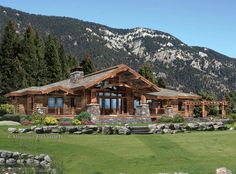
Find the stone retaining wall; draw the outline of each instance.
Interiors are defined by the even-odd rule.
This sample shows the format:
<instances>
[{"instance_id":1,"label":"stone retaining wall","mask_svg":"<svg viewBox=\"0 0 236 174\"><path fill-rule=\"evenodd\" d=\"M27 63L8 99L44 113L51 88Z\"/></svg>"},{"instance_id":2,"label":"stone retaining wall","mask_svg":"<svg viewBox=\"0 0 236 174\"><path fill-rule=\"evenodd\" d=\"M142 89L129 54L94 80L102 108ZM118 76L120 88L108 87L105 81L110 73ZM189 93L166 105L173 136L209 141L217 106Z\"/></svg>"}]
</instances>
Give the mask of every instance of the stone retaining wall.
<instances>
[{"instance_id":1,"label":"stone retaining wall","mask_svg":"<svg viewBox=\"0 0 236 174\"><path fill-rule=\"evenodd\" d=\"M171 124L173 123L165 124L151 124L147 126L131 126L127 125L123 126L113 126L109 125L103 126L92 125L80 126L45 126L41 127L37 126L33 126L30 128L8 128L8 132L11 133L23 133L50 134L54 133L61 134L65 133L76 134L108 134L106 135L115 134L123 135L138 134L163 134L167 133L171 134L187 132L196 131L218 131L227 130L227 127L221 122L202 122L200 123L189 123L183 124L185 123Z\"/></svg>"},{"instance_id":2,"label":"stone retaining wall","mask_svg":"<svg viewBox=\"0 0 236 174\"><path fill-rule=\"evenodd\" d=\"M17 173L21 173L24 167L25 168L34 168L35 171L39 171L43 173L50 173L54 174L56 173L55 169L52 169L52 161L49 155L44 154L36 155L29 154L16 152L8 151L4 150L0 150L0 173L3 174Z\"/></svg>"}]
</instances>

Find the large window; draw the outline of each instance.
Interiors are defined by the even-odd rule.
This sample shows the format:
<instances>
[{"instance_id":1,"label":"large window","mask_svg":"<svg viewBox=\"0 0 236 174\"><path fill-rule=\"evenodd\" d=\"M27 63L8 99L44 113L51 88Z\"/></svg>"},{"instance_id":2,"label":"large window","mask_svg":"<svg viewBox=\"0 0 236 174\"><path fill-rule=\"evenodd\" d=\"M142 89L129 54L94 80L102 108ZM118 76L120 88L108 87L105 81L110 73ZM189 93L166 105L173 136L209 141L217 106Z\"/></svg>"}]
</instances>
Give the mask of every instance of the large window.
<instances>
[{"instance_id":1,"label":"large window","mask_svg":"<svg viewBox=\"0 0 236 174\"><path fill-rule=\"evenodd\" d=\"M63 108L63 99L61 98L57 98L57 107L59 108Z\"/></svg>"},{"instance_id":2,"label":"large window","mask_svg":"<svg viewBox=\"0 0 236 174\"><path fill-rule=\"evenodd\" d=\"M51 108L55 108L55 98L51 97L49 97L48 100L48 107Z\"/></svg>"},{"instance_id":3,"label":"large window","mask_svg":"<svg viewBox=\"0 0 236 174\"><path fill-rule=\"evenodd\" d=\"M63 108L63 98L59 98L49 97L48 100L48 107L51 108L55 108L57 105L57 108Z\"/></svg>"},{"instance_id":4,"label":"large window","mask_svg":"<svg viewBox=\"0 0 236 174\"><path fill-rule=\"evenodd\" d=\"M127 113L127 106L126 95L123 93L117 93L114 91L111 92L107 91L105 92L99 92L97 95L98 99L98 103L101 111L101 114L107 115L112 114L116 114Z\"/></svg>"}]
</instances>

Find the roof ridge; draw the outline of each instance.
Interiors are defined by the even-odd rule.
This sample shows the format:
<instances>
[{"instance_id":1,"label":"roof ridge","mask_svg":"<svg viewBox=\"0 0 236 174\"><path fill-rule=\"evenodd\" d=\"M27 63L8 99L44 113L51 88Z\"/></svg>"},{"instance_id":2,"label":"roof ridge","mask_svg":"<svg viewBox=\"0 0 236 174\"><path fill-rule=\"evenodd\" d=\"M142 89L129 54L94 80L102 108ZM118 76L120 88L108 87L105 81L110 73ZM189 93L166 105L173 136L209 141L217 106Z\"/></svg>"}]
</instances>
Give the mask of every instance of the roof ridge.
<instances>
[{"instance_id":1,"label":"roof ridge","mask_svg":"<svg viewBox=\"0 0 236 174\"><path fill-rule=\"evenodd\" d=\"M119 64L111 67L96 71L96 72L91 73L84 76L84 78L87 77L97 74L107 71L117 68L119 68L127 65L122 64Z\"/></svg>"}]
</instances>

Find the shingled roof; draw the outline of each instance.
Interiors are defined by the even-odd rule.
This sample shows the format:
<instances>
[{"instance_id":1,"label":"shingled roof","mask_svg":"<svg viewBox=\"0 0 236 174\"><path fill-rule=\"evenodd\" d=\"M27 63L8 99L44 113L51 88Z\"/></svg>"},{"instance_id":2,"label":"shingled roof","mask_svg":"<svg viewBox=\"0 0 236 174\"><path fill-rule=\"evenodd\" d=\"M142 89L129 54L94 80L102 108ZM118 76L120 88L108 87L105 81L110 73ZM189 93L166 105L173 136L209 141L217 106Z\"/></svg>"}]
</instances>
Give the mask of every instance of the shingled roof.
<instances>
[{"instance_id":1,"label":"shingled roof","mask_svg":"<svg viewBox=\"0 0 236 174\"><path fill-rule=\"evenodd\" d=\"M115 66L105 69L86 75L82 78L78 80L75 82L73 82L69 79L64 80L54 83L39 87L31 87L11 92L11 93L6 94L6 96L21 96L29 94L46 94L56 90L60 90L64 91L68 93L72 93L72 95L75 90L83 89L87 89L102 82L104 80L113 77L118 73L127 71L133 75L137 77L137 78L150 86L150 90L157 92L161 90L154 84L149 81L132 69L126 65L122 64Z\"/></svg>"},{"instance_id":2,"label":"shingled roof","mask_svg":"<svg viewBox=\"0 0 236 174\"><path fill-rule=\"evenodd\" d=\"M159 92L155 92L147 93L148 96L154 99L200 99L201 97L201 96L191 93L186 93L179 91L173 90L162 88L161 87Z\"/></svg>"}]
</instances>

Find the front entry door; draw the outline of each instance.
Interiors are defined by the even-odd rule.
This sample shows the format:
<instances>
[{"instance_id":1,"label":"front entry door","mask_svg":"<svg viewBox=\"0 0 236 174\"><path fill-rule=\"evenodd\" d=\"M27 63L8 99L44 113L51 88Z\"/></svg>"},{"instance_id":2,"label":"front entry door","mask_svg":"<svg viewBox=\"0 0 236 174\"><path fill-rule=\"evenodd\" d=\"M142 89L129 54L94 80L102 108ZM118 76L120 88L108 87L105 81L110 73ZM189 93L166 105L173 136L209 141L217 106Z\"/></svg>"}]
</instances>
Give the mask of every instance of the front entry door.
<instances>
[{"instance_id":1,"label":"front entry door","mask_svg":"<svg viewBox=\"0 0 236 174\"><path fill-rule=\"evenodd\" d=\"M102 93L101 91L98 96L98 101L100 108L102 116L103 115L117 115L127 113L127 98L123 95L125 94L118 94L106 92Z\"/></svg>"},{"instance_id":2,"label":"front entry door","mask_svg":"<svg viewBox=\"0 0 236 174\"><path fill-rule=\"evenodd\" d=\"M61 97L49 97L48 100L48 112L49 114L62 115L63 113L63 98Z\"/></svg>"}]
</instances>

